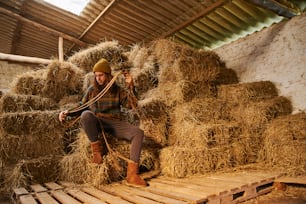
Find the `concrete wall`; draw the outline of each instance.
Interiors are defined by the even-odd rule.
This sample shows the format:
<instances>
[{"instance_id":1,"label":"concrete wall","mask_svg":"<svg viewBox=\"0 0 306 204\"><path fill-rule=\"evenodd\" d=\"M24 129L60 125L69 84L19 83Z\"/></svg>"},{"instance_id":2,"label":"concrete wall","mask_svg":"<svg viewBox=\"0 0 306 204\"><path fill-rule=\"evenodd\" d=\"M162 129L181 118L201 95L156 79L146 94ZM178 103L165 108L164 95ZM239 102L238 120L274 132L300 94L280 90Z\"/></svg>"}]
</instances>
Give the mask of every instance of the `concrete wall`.
<instances>
[{"instance_id":1,"label":"concrete wall","mask_svg":"<svg viewBox=\"0 0 306 204\"><path fill-rule=\"evenodd\" d=\"M32 70L32 67L18 64L10 63L9 63L5 61L0 61L0 90L4 92L4 93L8 91L10 87L11 82L13 81L18 74L26 72Z\"/></svg>"},{"instance_id":2,"label":"concrete wall","mask_svg":"<svg viewBox=\"0 0 306 204\"><path fill-rule=\"evenodd\" d=\"M306 12L301 15L272 26L261 31L227 45L220 47L215 50L226 63L227 67L234 69L237 73L241 83L268 80L273 82L279 90L279 95L284 96L290 99L294 109L294 113L306 111Z\"/></svg>"}]
</instances>

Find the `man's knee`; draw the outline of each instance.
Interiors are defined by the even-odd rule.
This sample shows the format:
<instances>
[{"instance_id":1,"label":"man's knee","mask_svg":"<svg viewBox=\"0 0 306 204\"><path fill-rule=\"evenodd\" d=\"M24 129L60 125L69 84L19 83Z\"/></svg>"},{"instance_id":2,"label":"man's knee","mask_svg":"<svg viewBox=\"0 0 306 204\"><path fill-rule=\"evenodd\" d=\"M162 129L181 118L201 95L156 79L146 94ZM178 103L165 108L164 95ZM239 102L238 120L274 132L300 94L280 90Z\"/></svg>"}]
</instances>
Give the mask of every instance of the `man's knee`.
<instances>
[{"instance_id":1,"label":"man's knee","mask_svg":"<svg viewBox=\"0 0 306 204\"><path fill-rule=\"evenodd\" d=\"M81 113L81 120L85 120L86 121L91 120L96 117L94 116L93 112L92 112L88 110L84 111Z\"/></svg>"}]
</instances>

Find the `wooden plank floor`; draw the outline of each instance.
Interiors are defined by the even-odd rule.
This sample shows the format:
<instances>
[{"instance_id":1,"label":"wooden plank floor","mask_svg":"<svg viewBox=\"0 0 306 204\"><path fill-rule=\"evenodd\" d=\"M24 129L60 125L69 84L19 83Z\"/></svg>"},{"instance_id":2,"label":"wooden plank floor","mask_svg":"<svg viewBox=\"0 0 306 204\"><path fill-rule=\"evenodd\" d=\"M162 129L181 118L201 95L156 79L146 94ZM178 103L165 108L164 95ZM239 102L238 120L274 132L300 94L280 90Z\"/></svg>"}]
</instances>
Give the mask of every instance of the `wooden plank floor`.
<instances>
[{"instance_id":1,"label":"wooden plank floor","mask_svg":"<svg viewBox=\"0 0 306 204\"><path fill-rule=\"evenodd\" d=\"M14 189L14 195L17 203L26 204L79 204L83 203L90 204L102 204L106 203L111 204L158 204L163 203L176 204L199 203L208 204L239 203L244 201L272 191L274 187L273 184L274 180L280 177L280 173L244 172L238 172L236 173L227 173L208 176L197 176L181 179L160 176L149 181L149 186L145 188L138 188L127 186L123 184L117 183L106 185L98 189L94 187L82 186L78 186L65 182L53 182L31 185L28 189L22 188Z\"/></svg>"}]
</instances>

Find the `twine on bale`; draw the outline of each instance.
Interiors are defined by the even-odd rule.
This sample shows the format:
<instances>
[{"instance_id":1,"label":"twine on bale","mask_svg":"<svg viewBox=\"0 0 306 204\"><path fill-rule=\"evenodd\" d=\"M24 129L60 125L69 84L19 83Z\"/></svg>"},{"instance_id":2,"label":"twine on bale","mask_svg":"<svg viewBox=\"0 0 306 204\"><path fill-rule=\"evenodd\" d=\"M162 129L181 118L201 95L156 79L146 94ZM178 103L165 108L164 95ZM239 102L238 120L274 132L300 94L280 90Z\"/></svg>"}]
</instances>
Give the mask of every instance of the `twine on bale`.
<instances>
[{"instance_id":1,"label":"twine on bale","mask_svg":"<svg viewBox=\"0 0 306 204\"><path fill-rule=\"evenodd\" d=\"M98 95L78 107L68 110L68 113L75 113L84 109L96 102L105 95L110 88L115 82L117 78L122 72L123 71L119 71L105 87L102 91L100 91ZM99 121L102 132L103 137L107 148L110 154L115 157L120 158L128 162L132 162L133 161L129 159L120 154L120 153L113 150L111 148L104 133L103 128L103 127L100 121ZM68 124L68 127L70 127L74 125L80 118L81 117L78 117ZM119 165L114 161L116 167L119 168ZM135 108L134 105L133 108Z\"/></svg>"}]
</instances>

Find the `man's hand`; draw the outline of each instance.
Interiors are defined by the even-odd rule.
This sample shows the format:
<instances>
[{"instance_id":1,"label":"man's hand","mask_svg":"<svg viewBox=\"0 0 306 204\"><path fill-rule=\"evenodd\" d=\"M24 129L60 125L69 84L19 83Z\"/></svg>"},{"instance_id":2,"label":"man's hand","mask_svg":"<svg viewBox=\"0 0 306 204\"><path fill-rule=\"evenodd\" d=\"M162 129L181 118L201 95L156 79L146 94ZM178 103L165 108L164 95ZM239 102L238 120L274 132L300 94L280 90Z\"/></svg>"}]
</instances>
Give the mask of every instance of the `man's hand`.
<instances>
[{"instance_id":1,"label":"man's hand","mask_svg":"<svg viewBox=\"0 0 306 204\"><path fill-rule=\"evenodd\" d=\"M68 111L69 110L64 110L66 111L61 111L59 114L59 121L62 122L66 119Z\"/></svg>"}]
</instances>

